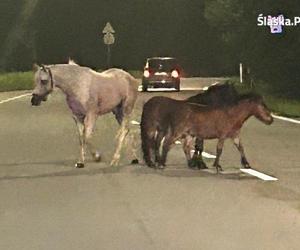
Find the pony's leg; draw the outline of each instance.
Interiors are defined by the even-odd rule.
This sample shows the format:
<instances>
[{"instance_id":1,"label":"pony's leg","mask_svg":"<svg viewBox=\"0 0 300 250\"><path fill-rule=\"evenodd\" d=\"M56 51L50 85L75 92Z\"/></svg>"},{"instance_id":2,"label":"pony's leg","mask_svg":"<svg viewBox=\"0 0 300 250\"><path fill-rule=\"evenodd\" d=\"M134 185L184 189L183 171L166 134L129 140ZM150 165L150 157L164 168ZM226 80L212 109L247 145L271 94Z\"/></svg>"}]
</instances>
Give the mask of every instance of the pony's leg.
<instances>
[{"instance_id":1,"label":"pony's leg","mask_svg":"<svg viewBox=\"0 0 300 250\"><path fill-rule=\"evenodd\" d=\"M183 150L185 154L187 162L189 167L191 168L195 167L193 165L191 154L191 150L193 147L193 138L190 136L188 136L184 139L183 144Z\"/></svg>"},{"instance_id":2,"label":"pony's leg","mask_svg":"<svg viewBox=\"0 0 300 250\"><path fill-rule=\"evenodd\" d=\"M155 163L152 161L153 157L154 151L153 152L155 145L154 147L155 143L154 139L150 139L149 144L149 146L147 150L147 154L145 155L144 156L145 161L148 167L152 167L153 168L155 167Z\"/></svg>"},{"instance_id":3,"label":"pony's leg","mask_svg":"<svg viewBox=\"0 0 300 250\"><path fill-rule=\"evenodd\" d=\"M155 138L155 142L153 144L154 147L152 148L154 149L155 161L156 164L159 165L160 159L161 158L160 154L160 150L161 144L163 140L164 136L164 132L163 131L159 131L158 133L157 131L157 134Z\"/></svg>"},{"instance_id":4,"label":"pony's leg","mask_svg":"<svg viewBox=\"0 0 300 250\"><path fill-rule=\"evenodd\" d=\"M150 167L154 168L155 166L154 162L152 160L152 156L154 148L156 134L157 132L153 129L148 129L142 121L141 126L141 145L144 161L148 167Z\"/></svg>"},{"instance_id":5,"label":"pony's leg","mask_svg":"<svg viewBox=\"0 0 300 250\"><path fill-rule=\"evenodd\" d=\"M233 141L234 144L240 153L241 157L241 164L242 164L244 168L251 168L251 167L247 160L244 152L244 148L241 142L241 140L238 135L237 137L234 138Z\"/></svg>"},{"instance_id":6,"label":"pony's leg","mask_svg":"<svg viewBox=\"0 0 300 250\"><path fill-rule=\"evenodd\" d=\"M200 169L207 169L207 167L204 161L203 160L202 156L203 148L203 139L201 138L196 138L195 146L195 150L194 154L192 158L192 167L198 167Z\"/></svg>"},{"instance_id":7,"label":"pony's leg","mask_svg":"<svg viewBox=\"0 0 300 250\"><path fill-rule=\"evenodd\" d=\"M144 144L144 148L143 153L144 151L144 157L145 163L146 163L148 167L155 168L156 166L154 162L152 161L154 153L155 143L155 142L154 138L149 138L148 137L147 142L143 142Z\"/></svg>"},{"instance_id":8,"label":"pony's leg","mask_svg":"<svg viewBox=\"0 0 300 250\"><path fill-rule=\"evenodd\" d=\"M85 146L84 129L85 131L84 124L75 116L73 116L73 118L76 124L78 131L79 136L80 150L80 159L75 165L76 168L82 168L84 167L85 157Z\"/></svg>"},{"instance_id":9,"label":"pony's leg","mask_svg":"<svg viewBox=\"0 0 300 250\"><path fill-rule=\"evenodd\" d=\"M116 165L118 164L120 159L120 155L123 143L129 131L128 124L129 126L129 117L125 117L122 122L119 134L117 145L113 158L110 164L111 166Z\"/></svg>"},{"instance_id":10,"label":"pony's leg","mask_svg":"<svg viewBox=\"0 0 300 250\"><path fill-rule=\"evenodd\" d=\"M216 167L217 173L220 171L223 171L221 166L219 164L219 160L222 153L224 143L225 139L219 139L217 144L216 157L215 161L214 162L213 166Z\"/></svg>"},{"instance_id":11,"label":"pony's leg","mask_svg":"<svg viewBox=\"0 0 300 250\"><path fill-rule=\"evenodd\" d=\"M166 163L167 155L174 141L174 139L171 135L167 135L169 136L166 136L164 140L162 149L162 153L159 165L160 168L164 168Z\"/></svg>"},{"instance_id":12,"label":"pony's leg","mask_svg":"<svg viewBox=\"0 0 300 250\"><path fill-rule=\"evenodd\" d=\"M198 156L199 155L200 155L203 149L203 140L198 138L196 138L195 145L195 151L193 155L193 158L197 158Z\"/></svg>"}]
</instances>

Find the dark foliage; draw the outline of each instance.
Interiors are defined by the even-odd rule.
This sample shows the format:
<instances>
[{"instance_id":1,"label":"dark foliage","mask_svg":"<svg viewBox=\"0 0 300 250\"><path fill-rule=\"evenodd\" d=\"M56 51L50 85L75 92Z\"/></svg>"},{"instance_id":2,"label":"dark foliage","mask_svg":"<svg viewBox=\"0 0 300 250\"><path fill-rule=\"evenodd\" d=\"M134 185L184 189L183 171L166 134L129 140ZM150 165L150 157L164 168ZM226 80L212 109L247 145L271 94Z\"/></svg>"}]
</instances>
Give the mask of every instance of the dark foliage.
<instances>
[{"instance_id":1,"label":"dark foliage","mask_svg":"<svg viewBox=\"0 0 300 250\"><path fill-rule=\"evenodd\" d=\"M24 11L30 1L20 0L3 0L0 5L1 12L0 19L0 53L5 55L0 63L0 70L12 71L30 69L33 62L54 63L65 62L70 57L85 65L95 68L106 68L106 49L102 40L102 29L107 21L111 22L116 32L116 42L112 47L112 61L114 66L126 69L142 69L146 57L167 55L178 57L186 75L216 76L221 75L238 75L238 65L241 61L250 71L252 80L263 80L271 84L274 92L282 92L282 88L289 96L298 96L300 75L298 68L300 55L300 27L284 27L283 34L271 34L268 27L257 27L257 18L259 14L270 15L282 14L290 18L299 15L300 3L296 0L285 1L259 0L240 1L236 0L167 0L163 1L153 0L103 0L99 1L89 0L64 0L38 1L32 13ZM4 53L9 46L13 46L9 53ZM8 37L13 40L15 35L16 42L11 43ZM24 19L27 12L30 16ZM11 34L14 29L16 34Z\"/></svg>"}]
</instances>

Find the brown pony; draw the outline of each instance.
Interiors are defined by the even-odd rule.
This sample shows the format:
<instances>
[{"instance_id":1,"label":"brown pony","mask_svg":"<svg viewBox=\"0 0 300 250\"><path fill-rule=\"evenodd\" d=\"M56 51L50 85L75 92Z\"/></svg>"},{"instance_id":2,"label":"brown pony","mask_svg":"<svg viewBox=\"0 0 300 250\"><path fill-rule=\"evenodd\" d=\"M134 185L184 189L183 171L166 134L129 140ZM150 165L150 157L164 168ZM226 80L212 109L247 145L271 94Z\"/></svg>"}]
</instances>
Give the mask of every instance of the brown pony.
<instances>
[{"instance_id":1,"label":"brown pony","mask_svg":"<svg viewBox=\"0 0 300 250\"><path fill-rule=\"evenodd\" d=\"M207 90L204 90L196 95L190 97L185 100L190 103L195 103L204 105L208 105L212 107L224 107L230 105L236 104L238 98L238 94L236 90L232 84L229 84L227 80L225 83L219 83L209 86ZM203 143L203 139L199 138L196 138L195 145L195 150L191 161L190 161L188 166L192 168L206 169L207 167L202 157L203 147L204 149ZM160 142L155 143L160 145Z\"/></svg>"},{"instance_id":2,"label":"brown pony","mask_svg":"<svg viewBox=\"0 0 300 250\"><path fill-rule=\"evenodd\" d=\"M241 163L246 168L251 168L246 158L240 138L240 130L243 124L249 117L254 116L258 119L266 124L271 124L273 121L270 110L266 106L261 96L254 93L240 96L235 104L224 107L212 107L189 103L184 101L180 101L165 97L152 97L144 106L141 125L142 141L145 162L149 166L153 166L151 155L147 147L154 141L147 141L147 138L158 136L165 137L162 147L162 155L155 154L156 160L162 168L165 166L168 152L172 144L177 140L181 139L184 141L183 146L184 152L189 165L191 161L190 152L193 146L193 138L210 139L218 139L217 148L217 153L214 165L218 171L223 169L219 164L219 160L221 155L225 139L231 138L241 155ZM152 114L147 112L155 104L159 103L161 107L168 107L171 111L161 121L159 117L162 113L159 111ZM160 120L164 133L163 135L159 134L151 125L156 120Z\"/></svg>"},{"instance_id":3,"label":"brown pony","mask_svg":"<svg viewBox=\"0 0 300 250\"><path fill-rule=\"evenodd\" d=\"M162 140L166 133L167 133L168 125L165 121L171 114L174 110L166 105L161 105L160 102L151 102L151 104L145 105L142 117L142 123L144 123L144 127L147 126L147 131L151 131L155 130L157 132L153 134L142 133L142 146L145 160L148 166L152 167L156 165L150 160L149 161L151 153L155 153L155 163L159 165L158 161L159 155L159 149ZM205 105L209 105L213 107L223 107L228 105L232 105L236 103L238 96L237 92L233 86L227 82L224 83L211 85L208 89L188 98L184 100L185 102L196 103ZM195 145L195 151L191 161L189 163L189 167L194 168L194 167L203 168L207 168L202 158L203 144L203 138L197 138ZM147 119L147 125L145 124ZM157 114L159 111L159 115ZM143 131L143 125L142 128Z\"/></svg>"}]
</instances>

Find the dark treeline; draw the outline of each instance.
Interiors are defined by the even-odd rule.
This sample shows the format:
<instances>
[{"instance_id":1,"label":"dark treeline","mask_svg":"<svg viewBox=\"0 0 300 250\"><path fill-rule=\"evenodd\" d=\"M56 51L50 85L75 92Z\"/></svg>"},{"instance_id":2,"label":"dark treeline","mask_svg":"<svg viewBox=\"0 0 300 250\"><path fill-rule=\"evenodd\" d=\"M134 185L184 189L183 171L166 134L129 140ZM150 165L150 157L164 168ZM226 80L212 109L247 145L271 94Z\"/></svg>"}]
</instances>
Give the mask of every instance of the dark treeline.
<instances>
[{"instance_id":1,"label":"dark treeline","mask_svg":"<svg viewBox=\"0 0 300 250\"><path fill-rule=\"evenodd\" d=\"M102 36L102 30L107 21L111 22L116 32L116 42L112 47L112 61L114 66L126 69L141 69L146 58L152 56L174 56L178 58L182 65L184 72L188 75L213 76L238 74L238 64L241 62L250 69L253 79L262 79L279 88L285 87L290 89L290 93L297 93L300 74L298 69L300 57L300 27L284 27L283 34L270 34L270 27L257 27L257 18L259 14L270 15L282 14L286 17L300 16L300 4L298 0L250 0L246 1L230 0L130 0L50 0L2 0L0 4L1 13L0 18L0 71L30 70L34 62L49 64L66 62L70 56L79 63L97 69L106 67L106 48L103 43Z\"/></svg>"}]
</instances>

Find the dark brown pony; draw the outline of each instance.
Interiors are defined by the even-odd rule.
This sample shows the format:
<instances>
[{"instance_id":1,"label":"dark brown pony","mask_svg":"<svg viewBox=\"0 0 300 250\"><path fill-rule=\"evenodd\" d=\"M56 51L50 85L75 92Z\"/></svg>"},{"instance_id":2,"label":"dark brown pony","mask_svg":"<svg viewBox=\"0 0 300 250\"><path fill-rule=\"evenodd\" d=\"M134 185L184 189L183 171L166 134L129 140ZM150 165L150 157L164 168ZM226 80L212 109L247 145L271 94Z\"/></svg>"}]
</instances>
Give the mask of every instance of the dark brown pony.
<instances>
[{"instance_id":1,"label":"dark brown pony","mask_svg":"<svg viewBox=\"0 0 300 250\"><path fill-rule=\"evenodd\" d=\"M166 135L168 127L168 123L166 122L174 110L167 105L162 105L158 102L147 101L151 103L145 104L142 117L142 137L142 146L144 154L144 158L148 166L153 167L155 166L155 164L159 165L158 161L159 157L159 149L162 139ZM238 96L237 92L233 86L227 82L225 83L212 85L206 90L201 92L196 95L184 100L184 102L196 103L205 105L209 105L213 107L222 107L235 104L237 100ZM202 158L203 144L203 138L196 138L195 151L192 159L189 163L189 167L207 168ZM155 133L143 133L144 129L151 131L155 130ZM155 154L155 163L151 159L151 154Z\"/></svg>"},{"instance_id":2,"label":"dark brown pony","mask_svg":"<svg viewBox=\"0 0 300 250\"><path fill-rule=\"evenodd\" d=\"M217 153L215 161L213 165L216 167L217 171L222 170L219 161L225 139L231 138L241 155L241 162L244 168L251 168L246 158L240 138L240 130L243 124L249 117L254 116L258 119L266 124L271 124L273 121L270 110L265 105L261 96L254 94L248 94L239 97L235 104L224 107L213 107L194 104L165 97L154 97L147 102L144 106L141 127L143 151L145 160L148 166L152 164L151 155L147 147L153 143L146 140L158 134L151 124L155 120L161 120L154 116L160 116L160 111L149 115L148 111L152 105L159 103L161 107L168 107L172 110L160 121L162 122L165 134L162 136L165 137L162 147L162 155L156 154L155 155L161 167L165 166L168 152L171 146L176 140L183 139L183 147L188 163L191 161L190 151L193 146L193 138L210 139L218 139L217 148Z\"/></svg>"}]
</instances>

